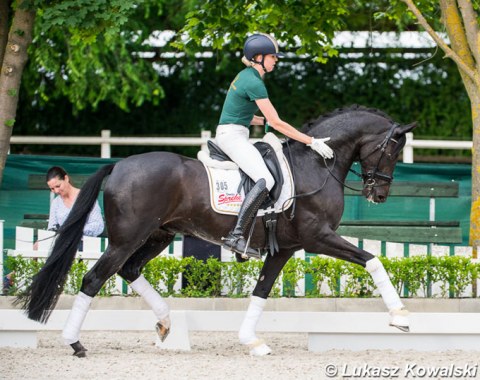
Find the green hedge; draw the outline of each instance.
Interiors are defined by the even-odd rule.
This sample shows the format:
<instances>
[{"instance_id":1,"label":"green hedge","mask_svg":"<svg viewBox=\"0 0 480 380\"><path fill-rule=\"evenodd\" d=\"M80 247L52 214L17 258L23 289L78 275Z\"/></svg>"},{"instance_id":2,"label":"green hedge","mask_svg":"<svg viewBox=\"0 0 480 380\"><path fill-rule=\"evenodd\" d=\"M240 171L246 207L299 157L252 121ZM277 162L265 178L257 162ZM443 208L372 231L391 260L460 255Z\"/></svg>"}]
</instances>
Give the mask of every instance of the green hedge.
<instances>
[{"instance_id":1,"label":"green hedge","mask_svg":"<svg viewBox=\"0 0 480 380\"><path fill-rule=\"evenodd\" d=\"M162 296L191 297L244 297L248 296L259 275L263 262L256 259L244 263L224 262L211 258L204 262L191 257L180 259L172 257L158 257L147 264L143 271L144 276ZM362 267L343 261L320 256L312 256L305 260L293 258L288 261L269 296L274 297L284 296L294 297L299 280L305 279L307 297L377 297L372 279ZM394 288L405 297L415 297L422 294L430 297L433 282L437 285L437 296L446 297L472 296L464 293L469 285L477 278L480 263L473 262L470 258L455 256L438 257L424 256L417 256L408 258L380 258L391 278ZM15 271L15 284L10 290L10 294L15 295L18 289L28 285L32 277L43 265L43 260L25 259L21 257L8 257L6 264L9 269ZM82 278L88 269L85 261L76 260L72 267L64 289L65 294L75 294L80 290ZM115 277L112 277L101 290L100 295L112 295L115 291ZM181 290L175 290L174 286L181 273L186 284Z\"/></svg>"}]
</instances>

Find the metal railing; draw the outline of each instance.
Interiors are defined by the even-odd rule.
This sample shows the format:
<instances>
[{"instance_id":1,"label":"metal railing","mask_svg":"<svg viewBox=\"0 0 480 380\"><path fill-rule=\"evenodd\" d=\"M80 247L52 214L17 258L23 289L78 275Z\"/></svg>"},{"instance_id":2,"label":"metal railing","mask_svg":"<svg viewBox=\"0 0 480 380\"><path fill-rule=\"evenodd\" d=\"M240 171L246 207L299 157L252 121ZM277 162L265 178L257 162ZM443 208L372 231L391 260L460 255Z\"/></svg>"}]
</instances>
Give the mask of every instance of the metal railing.
<instances>
[{"instance_id":1,"label":"metal railing","mask_svg":"<svg viewBox=\"0 0 480 380\"><path fill-rule=\"evenodd\" d=\"M42 136L12 136L10 144L32 144L55 145L99 145L101 148L101 158L111 158L111 145L168 146L200 146L202 150L207 149L207 142L211 137L211 131L202 131L200 137L111 137L111 130L102 130L100 137ZM473 146L472 141L436 140L415 140L413 133L407 133L407 141L403 151L403 163L414 163L414 149L440 149L471 150Z\"/></svg>"}]
</instances>

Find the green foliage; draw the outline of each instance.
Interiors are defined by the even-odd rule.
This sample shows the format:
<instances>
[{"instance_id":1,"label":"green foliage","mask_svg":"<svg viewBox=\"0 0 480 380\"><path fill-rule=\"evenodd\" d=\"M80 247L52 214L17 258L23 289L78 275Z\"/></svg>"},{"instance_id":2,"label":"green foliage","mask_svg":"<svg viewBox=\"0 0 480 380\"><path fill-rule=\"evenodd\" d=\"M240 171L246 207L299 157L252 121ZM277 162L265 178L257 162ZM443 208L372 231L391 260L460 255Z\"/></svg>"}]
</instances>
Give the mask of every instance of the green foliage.
<instances>
[{"instance_id":1,"label":"green foliage","mask_svg":"<svg viewBox=\"0 0 480 380\"><path fill-rule=\"evenodd\" d=\"M44 2L32 0L21 2L37 10L34 39L29 52L30 58L23 76L16 130L16 134L63 135L99 135L102 129L111 129L114 135L198 135L201 129L215 130L228 84L243 66L240 62L240 51L247 33L257 31L273 32L282 42L282 49L291 52L266 79L270 97L284 120L297 127L311 119L337 108L355 103L382 109L399 122L418 121L420 126L415 132L416 138L471 139L471 122L469 101L455 65L435 50L419 53L413 58L398 52L367 50L359 57L351 55L349 49L340 50L338 57L330 42L336 30L396 30L395 22L412 31L412 19L401 1L379 0L375 2L311 0L288 0L280 2L269 0L210 0L112 1L76 0ZM215 53L212 58L182 57L166 58L163 53L175 53L172 45L153 47L146 43L154 31L165 30L179 31L183 27L190 37L183 43L175 42L189 53L203 52L211 47L200 44L202 40L210 41ZM60 154L98 155L98 147L30 146L12 145L12 152L23 152ZM113 147L114 156L125 156L159 149L173 151L194 157L198 148L158 147L122 147ZM436 15L435 2L423 0L417 3L428 17ZM471 154L439 150L438 154ZM313 60L329 59L326 64L320 64Z\"/></svg>"},{"instance_id":2,"label":"green foliage","mask_svg":"<svg viewBox=\"0 0 480 380\"><path fill-rule=\"evenodd\" d=\"M414 256L407 259L401 258L380 258L387 272L389 273L392 283L399 294L401 292L403 287L406 286L408 290L408 295L412 297L417 295L418 291L421 289L426 295L429 282L428 279L431 266L430 257Z\"/></svg>"},{"instance_id":3,"label":"green foliage","mask_svg":"<svg viewBox=\"0 0 480 380\"><path fill-rule=\"evenodd\" d=\"M333 2L326 0L314 0L306 1L288 0L279 2L271 0L208 0L200 3L196 10L188 14L185 26L181 32L188 34L188 39L177 40L176 46L181 47L191 53L203 49L205 42L216 51L233 51L241 49L246 35L253 32L275 32L276 38L289 48L294 49L298 55L307 53L318 61L325 61L324 54L331 57L337 53L330 43L335 31L345 26L345 17L349 12L349 7L359 2L342 0Z\"/></svg>"},{"instance_id":4,"label":"green foliage","mask_svg":"<svg viewBox=\"0 0 480 380\"><path fill-rule=\"evenodd\" d=\"M7 119L5 122L5 126L7 127L11 127L10 128L14 126L15 124L15 119Z\"/></svg>"},{"instance_id":5,"label":"green foliage","mask_svg":"<svg viewBox=\"0 0 480 380\"><path fill-rule=\"evenodd\" d=\"M250 293L250 289L258 279L262 264L262 262L257 260L249 260L249 261L241 263L235 261L222 263L221 274L221 279L223 288L227 297L247 297Z\"/></svg>"},{"instance_id":6,"label":"green foliage","mask_svg":"<svg viewBox=\"0 0 480 380\"><path fill-rule=\"evenodd\" d=\"M459 297L460 294L464 292L467 286L471 284L473 280L477 278L478 272L478 266L471 262L469 258L458 256L454 257L435 257L434 260L433 265L435 269L435 280L440 281L441 295L443 297L448 297L449 293L454 297Z\"/></svg>"},{"instance_id":7,"label":"green foliage","mask_svg":"<svg viewBox=\"0 0 480 380\"><path fill-rule=\"evenodd\" d=\"M26 259L20 256L14 257L8 257L8 255L4 265L11 271L14 272L14 279L12 288L10 290L10 294L18 294L18 292L27 287L31 284L32 278L41 268L44 264L46 260L38 259L39 260Z\"/></svg>"},{"instance_id":8,"label":"green foliage","mask_svg":"<svg viewBox=\"0 0 480 380\"><path fill-rule=\"evenodd\" d=\"M295 289L299 280L303 279L305 276L305 270L307 266L306 261L299 258L292 257L285 265L282 271L283 279L283 285L284 291L283 295L289 297L295 297Z\"/></svg>"},{"instance_id":9,"label":"green foliage","mask_svg":"<svg viewBox=\"0 0 480 380\"><path fill-rule=\"evenodd\" d=\"M83 275L84 276L88 270L86 261L82 260L75 260L71 268L65 284L64 293L69 294L77 294L81 287Z\"/></svg>"},{"instance_id":10,"label":"green foliage","mask_svg":"<svg viewBox=\"0 0 480 380\"><path fill-rule=\"evenodd\" d=\"M147 264L143 272L144 276L162 296L203 297L248 297L258 278L263 262L259 260L251 260L243 263L231 262L222 262L213 258L204 261L189 257L181 259L161 256L156 258ZM425 256L416 256L407 258L380 258L396 290L400 295L405 286L407 297L429 296L431 288L440 289L440 293L435 292L434 296L447 297L460 297L471 284L478 278L479 264L466 257L452 256L441 257ZM296 284L306 276L310 276L313 287L307 292L306 297L368 297L377 296L372 278L362 266L322 256L313 256L304 261L295 257L289 260L274 285L269 297L294 297ZM25 259L20 256L7 258L6 267L15 272L14 283L11 293L16 294L30 284L32 278L44 264L44 260ZM64 288L64 293L75 294L80 290L82 279L88 269L85 260L76 260L73 264ZM116 276L109 279L99 294L106 296L114 294ZM186 286L178 292L173 288L181 273L186 281Z\"/></svg>"},{"instance_id":11,"label":"green foliage","mask_svg":"<svg viewBox=\"0 0 480 380\"><path fill-rule=\"evenodd\" d=\"M364 270L364 268L356 264L346 262L345 269L344 273L347 275L343 278L343 283L342 292L344 297L372 297L375 289L375 286L373 280L369 274Z\"/></svg>"},{"instance_id":12,"label":"green foliage","mask_svg":"<svg viewBox=\"0 0 480 380\"><path fill-rule=\"evenodd\" d=\"M166 296L172 295L175 293L174 288L175 283L177 282L181 273L185 270L187 263L185 260L179 260L173 257L157 257L149 262L145 267L143 271L144 276L161 295Z\"/></svg>"},{"instance_id":13,"label":"green foliage","mask_svg":"<svg viewBox=\"0 0 480 380\"><path fill-rule=\"evenodd\" d=\"M182 273L188 285L182 289L182 294L188 297L213 297L220 296L221 292L221 262L215 258L210 258L205 262L198 260L193 257L189 257L182 259L186 262L185 271Z\"/></svg>"},{"instance_id":14,"label":"green foliage","mask_svg":"<svg viewBox=\"0 0 480 380\"><path fill-rule=\"evenodd\" d=\"M164 28L163 22L179 21L178 17L184 14L187 10L184 5L174 5L171 0L156 1L148 0L137 1L123 0L69 0L67 1L34 1L27 5L36 11L34 38L29 50L30 57L22 83L26 89L30 102L42 107L53 100L65 97L73 107L74 112L90 107L96 109L101 101L106 101L125 111L147 102L155 104L165 95L158 81L158 74L151 60L143 58L145 54L150 58L158 54L160 49L144 44L154 31ZM178 12L169 19L168 13L163 7L170 6L172 11Z\"/></svg>"},{"instance_id":15,"label":"green foliage","mask_svg":"<svg viewBox=\"0 0 480 380\"><path fill-rule=\"evenodd\" d=\"M326 260L324 267L325 272L326 276L326 283L330 290L332 295L337 298L341 294L340 281L341 277L346 273L346 262L339 260Z\"/></svg>"},{"instance_id":16,"label":"green foliage","mask_svg":"<svg viewBox=\"0 0 480 380\"><path fill-rule=\"evenodd\" d=\"M393 54L383 54L379 53L363 62L340 56L322 65L306 60L283 58L275 71L267 76L266 82L270 97L282 118L297 127L310 120L339 107L356 103L381 109L398 121L406 123L418 120L419 126L414 133L416 138L470 139L471 134L471 118L469 102L457 70L452 62L443 60L439 54L421 64L412 66L428 57L428 53L419 54L416 58L406 60ZM114 136L170 135L198 136L201 129L214 130L218 121L226 90L229 83L241 67L238 57L229 55L221 69L217 67L215 58L198 59L195 63L197 68L185 76L189 62L170 60L168 77L161 77L158 82L166 94L157 106L149 102L125 112L106 102L99 103L98 111L86 109L73 116L71 104L65 99L50 99L47 104L31 103L31 98L21 92L15 133L22 135L100 135L101 129L111 129ZM36 146L29 146L29 152L59 154L98 155L98 147L64 146ZM194 157L199 148L163 147L123 147L113 146L112 151L114 156L123 156L155 150L168 150ZM439 151L439 154L459 155L471 152ZM23 152L23 145L12 145L12 153ZM456 103L451 102L450 98L456 98Z\"/></svg>"}]
</instances>

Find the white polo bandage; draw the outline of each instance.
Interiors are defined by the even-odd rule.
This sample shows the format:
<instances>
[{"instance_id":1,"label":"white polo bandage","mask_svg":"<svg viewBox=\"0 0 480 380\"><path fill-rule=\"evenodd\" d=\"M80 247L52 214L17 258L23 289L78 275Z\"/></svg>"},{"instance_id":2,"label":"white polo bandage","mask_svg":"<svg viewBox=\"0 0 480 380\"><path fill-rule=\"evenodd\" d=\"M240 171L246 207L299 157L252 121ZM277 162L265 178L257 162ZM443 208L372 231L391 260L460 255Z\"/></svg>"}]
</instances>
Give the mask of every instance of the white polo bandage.
<instances>
[{"instance_id":1,"label":"white polo bandage","mask_svg":"<svg viewBox=\"0 0 480 380\"><path fill-rule=\"evenodd\" d=\"M143 275L139 275L141 276L130 284L131 288L137 293L142 296L147 303L151 308L158 319L158 320L162 320L166 319L169 315L169 308L167 304L157 291L150 284Z\"/></svg>"},{"instance_id":2,"label":"white polo bandage","mask_svg":"<svg viewBox=\"0 0 480 380\"><path fill-rule=\"evenodd\" d=\"M79 292L76 297L69 315L64 328L62 334L65 344L69 345L75 343L79 340L80 330L90 306L91 302L93 298L81 292Z\"/></svg>"},{"instance_id":3,"label":"white polo bandage","mask_svg":"<svg viewBox=\"0 0 480 380\"><path fill-rule=\"evenodd\" d=\"M245 344L251 344L258 340L255 334L256 326L260 318L266 303L266 299L261 298L256 296L252 296L248 309L239 331L239 339L240 343Z\"/></svg>"},{"instance_id":4,"label":"white polo bandage","mask_svg":"<svg viewBox=\"0 0 480 380\"><path fill-rule=\"evenodd\" d=\"M402 309L404 307L397 292L393 286L389 277L385 270L383 265L377 257L376 257L366 262L366 266L365 269L369 272L385 303L389 311L394 310Z\"/></svg>"}]
</instances>

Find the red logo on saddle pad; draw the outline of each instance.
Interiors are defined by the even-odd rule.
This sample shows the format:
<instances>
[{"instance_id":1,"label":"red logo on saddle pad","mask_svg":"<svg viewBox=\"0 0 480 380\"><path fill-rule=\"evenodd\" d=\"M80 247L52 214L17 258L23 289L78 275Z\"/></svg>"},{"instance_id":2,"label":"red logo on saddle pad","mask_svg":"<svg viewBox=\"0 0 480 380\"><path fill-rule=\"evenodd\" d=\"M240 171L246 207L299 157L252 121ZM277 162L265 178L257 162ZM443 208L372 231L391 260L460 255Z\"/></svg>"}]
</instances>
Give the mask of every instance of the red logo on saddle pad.
<instances>
[{"instance_id":1,"label":"red logo on saddle pad","mask_svg":"<svg viewBox=\"0 0 480 380\"><path fill-rule=\"evenodd\" d=\"M218 204L237 203L242 203L242 196L239 194L219 194L218 199Z\"/></svg>"}]
</instances>

